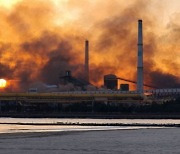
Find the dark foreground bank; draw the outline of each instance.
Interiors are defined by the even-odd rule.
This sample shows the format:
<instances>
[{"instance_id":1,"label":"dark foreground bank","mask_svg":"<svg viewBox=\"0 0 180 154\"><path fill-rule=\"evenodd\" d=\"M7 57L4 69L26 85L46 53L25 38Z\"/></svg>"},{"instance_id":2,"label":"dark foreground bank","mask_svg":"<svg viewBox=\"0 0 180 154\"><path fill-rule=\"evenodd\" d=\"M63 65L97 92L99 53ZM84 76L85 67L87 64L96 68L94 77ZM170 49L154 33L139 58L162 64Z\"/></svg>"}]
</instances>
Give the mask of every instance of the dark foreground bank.
<instances>
[{"instance_id":1,"label":"dark foreground bank","mask_svg":"<svg viewBox=\"0 0 180 154\"><path fill-rule=\"evenodd\" d=\"M101 102L87 103L89 102L77 103L40 103L20 103L17 101L13 102L9 101L0 101L0 117L4 117L25 118L99 118L128 119L180 119L180 99L178 96L175 100L167 101L159 103L155 102L149 103L133 102L131 103L123 102L125 103L109 102L105 103Z\"/></svg>"}]
</instances>

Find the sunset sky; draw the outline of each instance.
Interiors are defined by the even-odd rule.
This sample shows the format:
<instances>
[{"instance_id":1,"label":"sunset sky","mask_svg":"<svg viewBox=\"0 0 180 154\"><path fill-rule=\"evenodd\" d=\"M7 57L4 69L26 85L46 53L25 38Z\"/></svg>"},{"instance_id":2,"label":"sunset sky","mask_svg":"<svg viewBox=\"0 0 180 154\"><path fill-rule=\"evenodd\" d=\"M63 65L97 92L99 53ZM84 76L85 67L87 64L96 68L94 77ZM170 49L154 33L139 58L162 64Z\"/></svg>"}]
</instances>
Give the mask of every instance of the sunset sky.
<instances>
[{"instance_id":1,"label":"sunset sky","mask_svg":"<svg viewBox=\"0 0 180 154\"><path fill-rule=\"evenodd\" d=\"M65 70L71 70L74 76L79 77L83 75L84 51L84 40L87 39L90 41L90 78L92 83L99 86L103 84L103 75L111 73L115 74L120 77L132 80L136 80L137 34L137 19L143 19L144 45L144 69L145 83L155 85L161 88L180 87L180 10L180 1L178 0L93 0L0 0L0 69L1 78L12 80L18 80L17 85L13 85L18 89L25 89L34 82L39 81L50 84L57 84L59 75L63 75Z\"/></svg>"}]
</instances>

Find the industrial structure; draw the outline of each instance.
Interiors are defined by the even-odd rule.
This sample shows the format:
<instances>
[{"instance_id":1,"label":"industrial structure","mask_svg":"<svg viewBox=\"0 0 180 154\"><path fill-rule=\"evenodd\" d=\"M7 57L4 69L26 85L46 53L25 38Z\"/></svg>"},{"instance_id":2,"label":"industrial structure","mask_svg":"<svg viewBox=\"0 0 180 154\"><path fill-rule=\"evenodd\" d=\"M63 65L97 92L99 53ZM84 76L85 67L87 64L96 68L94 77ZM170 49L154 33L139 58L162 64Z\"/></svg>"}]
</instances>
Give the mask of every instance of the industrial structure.
<instances>
[{"instance_id":1,"label":"industrial structure","mask_svg":"<svg viewBox=\"0 0 180 154\"><path fill-rule=\"evenodd\" d=\"M111 103L116 105L122 103L139 103L147 100L147 96L152 95L170 96L175 95L180 95L180 89L160 89L144 90L143 86L152 87L143 83L143 39L142 20L138 20L138 41L137 64L137 82L132 80L124 79L113 74L108 74L104 76L104 89L99 89L89 83L89 43L87 39L85 42L85 55L84 74L83 79L78 79L72 76L70 70L66 71L64 76L59 77L59 85L44 85L43 87L47 89L48 87L48 91L43 92L39 92L36 87L31 87L30 91L26 93L0 93L0 112L2 107L12 103L16 104L16 108L18 106L24 107L25 106L38 106L43 107L40 105L47 104L63 104L82 103L86 104L90 103L93 106L94 103L103 103L107 104ZM122 80L133 83L137 84L137 88L134 92L129 90L129 84L121 84L119 90L118 85L118 80ZM64 91L60 90L63 86L67 88ZM54 92L50 90L51 88L56 89ZM91 86L91 90L88 89L88 86ZM66 87L71 87L69 89Z\"/></svg>"},{"instance_id":2,"label":"industrial structure","mask_svg":"<svg viewBox=\"0 0 180 154\"><path fill-rule=\"evenodd\" d=\"M129 91L129 84L120 84L120 90L123 91Z\"/></svg>"},{"instance_id":3,"label":"industrial structure","mask_svg":"<svg viewBox=\"0 0 180 154\"><path fill-rule=\"evenodd\" d=\"M105 75L104 78L104 85L107 89L116 90L118 89L118 81L116 75L112 74L107 74L109 75Z\"/></svg>"},{"instance_id":4,"label":"industrial structure","mask_svg":"<svg viewBox=\"0 0 180 154\"><path fill-rule=\"evenodd\" d=\"M138 55L137 70L137 92L143 93L143 39L142 24L142 20L138 20Z\"/></svg>"},{"instance_id":5,"label":"industrial structure","mask_svg":"<svg viewBox=\"0 0 180 154\"><path fill-rule=\"evenodd\" d=\"M71 71L69 70L66 71L64 76L60 76L59 80L60 78L59 86L66 85L68 85L70 83L72 84L74 88L73 90L87 90L86 86L87 87L88 85L92 85L91 84L89 81L89 41L87 40L85 40L85 45L84 52L85 50L84 54L85 52L84 56L85 54L84 60L85 58L84 69L84 77L80 79L76 78L71 75ZM72 92L72 87L71 90Z\"/></svg>"},{"instance_id":6,"label":"industrial structure","mask_svg":"<svg viewBox=\"0 0 180 154\"><path fill-rule=\"evenodd\" d=\"M145 85L143 82L143 39L142 20L138 20L138 37L137 64L137 81L127 80L129 79L124 79L113 74L108 74L104 76L104 86L106 90L117 90L121 92L122 91L129 91L129 85L127 84L121 84L119 89L118 84L118 80L124 80L124 81L132 83L137 84L137 88L135 92L141 94L145 93L144 92L144 86L150 87L152 86ZM92 86L94 90L99 90L89 82L89 41L87 40L85 40L84 51L84 74L81 79L75 78L75 77L71 75L71 71L70 70L66 71L64 76L60 76L59 81L59 86L58 84L59 89L57 88L55 92L63 92L63 90L68 91L73 91L90 90L87 88L89 84L90 85ZM66 86L66 88L64 89L60 87ZM36 87L33 88L36 89ZM48 91L43 91L46 92ZM70 85L71 83L71 87Z\"/></svg>"},{"instance_id":7,"label":"industrial structure","mask_svg":"<svg viewBox=\"0 0 180 154\"><path fill-rule=\"evenodd\" d=\"M74 91L71 92L64 92L44 93L4 93L0 95L0 100L3 101L15 101L21 103L21 104L26 103L72 103L91 102L130 102L133 100L137 102L140 100L143 100L144 96L136 93L134 92L129 93L125 92L123 93L119 91Z\"/></svg>"},{"instance_id":8,"label":"industrial structure","mask_svg":"<svg viewBox=\"0 0 180 154\"><path fill-rule=\"evenodd\" d=\"M70 72L69 70L65 72L65 75L60 77L59 87L60 87L64 85L72 84L74 88L74 90L86 90L86 86L89 85L89 81L88 83L87 81L82 79L78 79L74 77L71 75L71 70Z\"/></svg>"},{"instance_id":9,"label":"industrial structure","mask_svg":"<svg viewBox=\"0 0 180 154\"><path fill-rule=\"evenodd\" d=\"M89 82L89 42L87 39L85 42L85 66L84 70L85 68L85 72L84 75L85 73L85 78L86 82L90 83Z\"/></svg>"}]
</instances>

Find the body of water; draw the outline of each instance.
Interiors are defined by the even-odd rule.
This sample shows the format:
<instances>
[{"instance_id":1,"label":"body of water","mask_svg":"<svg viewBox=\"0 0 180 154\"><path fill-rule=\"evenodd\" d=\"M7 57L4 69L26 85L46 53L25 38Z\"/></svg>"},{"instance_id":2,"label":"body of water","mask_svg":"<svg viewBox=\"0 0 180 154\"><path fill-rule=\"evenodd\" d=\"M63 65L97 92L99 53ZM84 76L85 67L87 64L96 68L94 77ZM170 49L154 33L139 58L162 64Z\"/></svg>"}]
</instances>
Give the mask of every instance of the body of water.
<instances>
[{"instance_id":1,"label":"body of water","mask_svg":"<svg viewBox=\"0 0 180 154\"><path fill-rule=\"evenodd\" d=\"M147 126L149 127L143 126L144 127L136 126L93 126L67 125L59 125L57 124L64 123L73 123L82 124L80 123L87 124L127 124L131 125L138 124L146 124L151 125L158 124L156 125L163 124L180 124L180 120L164 119L166 120L160 119L161 120L155 119L72 119L64 118L66 119L56 118L0 118L0 134L4 133L31 132L48 132L69 131L81 131L102 130L109 130L128 129L132 129L153 128L164 128L162 127L155 127Z\"/></svg>"},{"instance_id":2,"label":"body of water","mask_svg":"<svg viewBox=\"0 0 180 154\"><path fill-rule=\"evenodd\" d=\"M83 123L106 124L110 123L131 124L147 124L151 125L156 124L180 124L180 120L173 120L169 119L163 120L141 119L64 119L56 118L58 119L40 118L0 118L0 153L5 154L74 154L158 154L163 154L180 153L180 148L179 150L180 142L180 128L157 127L153 127L149 126L148 127L130 126L91 126L69 125L55 125L61 123Z\"/></svg>"}]
</instances>

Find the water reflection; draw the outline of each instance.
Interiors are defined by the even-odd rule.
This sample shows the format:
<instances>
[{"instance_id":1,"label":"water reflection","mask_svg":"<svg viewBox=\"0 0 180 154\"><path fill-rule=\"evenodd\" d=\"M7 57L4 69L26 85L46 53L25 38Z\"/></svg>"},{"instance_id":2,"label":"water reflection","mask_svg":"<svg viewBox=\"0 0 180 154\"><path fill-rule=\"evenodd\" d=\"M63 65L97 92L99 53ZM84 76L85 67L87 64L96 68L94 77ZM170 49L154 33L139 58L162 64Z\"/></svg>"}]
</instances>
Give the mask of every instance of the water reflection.
<instances>
[{"instance_id":1,"label":"water reflection","mask_svg":"<svg viewBox=\"0 0 180 154\"><path fill-rule=\"evenodd\" d=\"M136 126L138 127L124 126L76 126L56 125L52 125L50 124L65 123L97 123L95 124L111 123L134 124L140 123L141 124L180 124L180 120L164 119L158 120L160 119L73 119L47 118L0 118L0 133L7 133L26 132L44 132L63 131L80 131L99 130L105 130L124 129L135 129L148 128L146 127L142 127ZM18 125L20 124L33 124L31 125ZM38 124L42 124L42 123L46 125L35 125ZM147 127L150 128L155 128L153 127ZM10 123L12 124L7 124Z\"/></svg>"}]
</instances>

